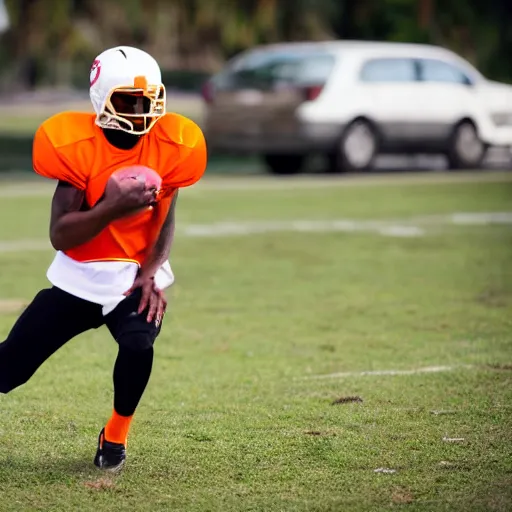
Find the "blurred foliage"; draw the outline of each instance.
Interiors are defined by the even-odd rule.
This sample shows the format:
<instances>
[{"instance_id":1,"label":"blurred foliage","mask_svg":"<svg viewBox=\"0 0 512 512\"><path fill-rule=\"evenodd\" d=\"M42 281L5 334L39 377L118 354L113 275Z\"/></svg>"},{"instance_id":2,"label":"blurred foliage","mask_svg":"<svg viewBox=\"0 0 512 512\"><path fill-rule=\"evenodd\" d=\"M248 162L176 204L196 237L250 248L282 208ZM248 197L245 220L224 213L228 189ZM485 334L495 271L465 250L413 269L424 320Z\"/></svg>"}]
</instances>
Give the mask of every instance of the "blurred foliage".
<instances>
[{"instance_id":1,"label":"blurred foliage","mask_svg":"<svg viewBox=\"0 0 512 512\"><path fill-rule=\"evenodd\" d=\"M88 74L84 73L95 56L107 47L123 44L139 46L154 55L168 74L169 85L195 89L201 76L218 69L226 59L244 49L260 43L301 40L355 39L428 42L449 47L469 59L490 78L512 81L512 32L509 28L512 18L512 3L501 0L474 0L467 2L454 0L418 0L9 0L5 0L13 26L0 37L0 85L29 88L44 85L56 85L85 87Z\"/></svg>"}]
</instances>

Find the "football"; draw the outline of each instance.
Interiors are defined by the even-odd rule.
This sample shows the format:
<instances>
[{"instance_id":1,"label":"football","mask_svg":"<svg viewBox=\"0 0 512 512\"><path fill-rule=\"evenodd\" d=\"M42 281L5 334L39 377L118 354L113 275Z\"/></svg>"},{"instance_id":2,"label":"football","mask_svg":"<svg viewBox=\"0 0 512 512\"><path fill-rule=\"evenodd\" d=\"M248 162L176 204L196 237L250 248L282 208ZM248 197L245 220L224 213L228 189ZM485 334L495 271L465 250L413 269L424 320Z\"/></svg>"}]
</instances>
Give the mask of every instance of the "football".
<instances>
[{"instance_id":1,"label":"football","mask_svg":"<svg viewBox=\"0 0 512 512\"><path fill-rule=\"evenodd\" d=\"M120 168L112 173L107 182L105 189L105 193L108 194L110 186L111 188L114 182L129 179L134 179L144 181L146 190L154 190L155 194L154 195L156 199L160 191L162 180L159 174L152 169L145 166L135 165ZM149 206L139 208L141 209L125 216L129 217L145 211L153 209L153 204Z\"/></svg>"},{"instance_id":2,"label":"football","mask_svg":"<svg viewBox=\"0 0 512 512\"><path fill-rule=\"evenodd\" d=\"M127 179L136 179L144 181L147 189L154 189L157 193L160 191L162 180L159 174L151 168L140 165L134 165L121 168L117 170L112 174L111 178L122 180Z\"/></svg>"}]
</instances>

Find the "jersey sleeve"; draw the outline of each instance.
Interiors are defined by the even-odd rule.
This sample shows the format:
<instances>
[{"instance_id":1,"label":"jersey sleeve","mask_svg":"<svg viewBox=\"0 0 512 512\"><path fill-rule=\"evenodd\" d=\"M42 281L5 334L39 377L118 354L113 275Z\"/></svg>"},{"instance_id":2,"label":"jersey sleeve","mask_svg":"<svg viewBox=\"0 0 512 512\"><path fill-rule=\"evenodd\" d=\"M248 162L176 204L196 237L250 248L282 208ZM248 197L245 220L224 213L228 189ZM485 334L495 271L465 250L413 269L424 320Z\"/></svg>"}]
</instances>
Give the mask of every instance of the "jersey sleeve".
<instances>
[{"instance_id":1,"label":"jersey sleeve","mask_svg":"<svg viewBox=\"0 0 512 512\"><path fill-rule=\"evenodd\" d=\"M163 197L169 197L176 189L191 186L201 179L206 170L207 162L207 148L205 138L201 129L193 121L189 121L182 129L182 143L180 147L180 158L177 166L163 181Z\"/></svg>"},{"instance_id":2,"label":"jersey sleeve","mask_svg":"<svg viewBox=\"0 0 512 512\"><path fill-rule=\"evenodd\" d=\"M35 172L40 175L47 178L63 181L81 190L85 190L86 186L87 178L84 173L85 169L81 169L77 162L72 162L69 156L66 152L59 150L53 143L43 123L38 129L34 137L32 154L33 166Z\"/></svg>"}]
</instances>

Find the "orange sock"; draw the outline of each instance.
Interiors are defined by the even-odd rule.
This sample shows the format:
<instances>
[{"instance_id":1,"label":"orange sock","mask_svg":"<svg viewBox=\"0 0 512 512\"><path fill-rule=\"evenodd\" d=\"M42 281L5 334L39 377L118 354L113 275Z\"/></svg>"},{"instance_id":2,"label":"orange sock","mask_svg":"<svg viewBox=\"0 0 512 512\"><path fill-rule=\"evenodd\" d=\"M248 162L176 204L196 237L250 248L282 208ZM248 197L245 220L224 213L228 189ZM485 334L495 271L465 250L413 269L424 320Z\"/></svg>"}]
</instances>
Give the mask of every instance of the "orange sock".
<instances>
[{"instance_id":1,"label":"orange sock","mask_svg":"<svg viewBox=\"0 0 512 512\"><path fill-rule=\"evenodd\" d=\"M126 447L128 434L133 416L128 416L128 417L119 415L114 409L112 415L105 428L105 439L110 442L120 444L124 444Z\"/></svg>"}]
</instances>

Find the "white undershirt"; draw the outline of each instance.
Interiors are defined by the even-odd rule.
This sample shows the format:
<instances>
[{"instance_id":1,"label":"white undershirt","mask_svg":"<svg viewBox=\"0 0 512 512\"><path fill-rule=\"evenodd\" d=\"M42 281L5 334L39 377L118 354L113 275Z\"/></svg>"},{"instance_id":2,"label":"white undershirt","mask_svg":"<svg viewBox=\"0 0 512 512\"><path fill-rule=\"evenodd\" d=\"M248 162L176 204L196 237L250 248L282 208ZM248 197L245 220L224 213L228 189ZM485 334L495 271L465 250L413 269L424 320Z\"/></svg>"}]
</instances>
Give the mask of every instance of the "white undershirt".
<instances>
[{"instance_id":1,"label":"white undershirt","mask_svg":"<svg viewBox=\"0 0 512 512\"><path fill-rule=\"evenodd\" d=\"M138 265L132 262L112 261L82 263L72 259L59 250L47 272L47 277L53 285L77 297L103 306L103 315L107 315L125 298L124 293L132 286L138 271ZM167 260L155 274L155 283L158 288L165 289L172 285L174 281L174 276L169 262Z\"/></svg>"}]
</instances>

